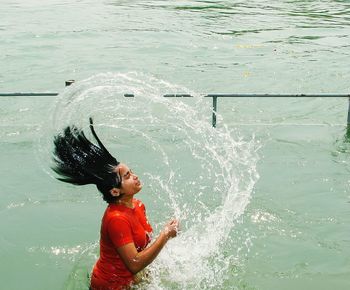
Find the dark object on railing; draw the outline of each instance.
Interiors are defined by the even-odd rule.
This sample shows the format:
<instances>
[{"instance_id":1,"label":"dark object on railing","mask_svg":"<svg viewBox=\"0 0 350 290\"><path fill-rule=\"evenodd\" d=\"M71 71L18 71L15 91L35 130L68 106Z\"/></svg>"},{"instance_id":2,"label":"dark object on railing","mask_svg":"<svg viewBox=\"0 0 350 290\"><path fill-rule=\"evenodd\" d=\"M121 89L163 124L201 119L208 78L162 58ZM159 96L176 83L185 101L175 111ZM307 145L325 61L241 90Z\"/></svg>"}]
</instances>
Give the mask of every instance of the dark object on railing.
<instances>
[{"instance_id":1,"label":"dark object on railing","mask_svg":"<svg viewBox=\"0 0 350 290\"><path fill-rule=\"evenodd\" d=\"M76 82L74 81L76 80L67 80L66 82L65 80L65 85L66 87L71 85Z\"/></svg>"},{"instance_id":2,"label":"dark object on railing","mask_svg":"<svg viewBox=\"0 0 350 290\"><path fill-rule=\"evenodd\" d=\"M31 96L29 97L36 96L40 97L45 96L56 96L60 93L43 92L37 93L39 92L20 92L16 93L0 93L0 97L12 97ZM66 87L71 85L76 81L74 80L68 80L64 82Z\"/></svg>"}]
</instances>

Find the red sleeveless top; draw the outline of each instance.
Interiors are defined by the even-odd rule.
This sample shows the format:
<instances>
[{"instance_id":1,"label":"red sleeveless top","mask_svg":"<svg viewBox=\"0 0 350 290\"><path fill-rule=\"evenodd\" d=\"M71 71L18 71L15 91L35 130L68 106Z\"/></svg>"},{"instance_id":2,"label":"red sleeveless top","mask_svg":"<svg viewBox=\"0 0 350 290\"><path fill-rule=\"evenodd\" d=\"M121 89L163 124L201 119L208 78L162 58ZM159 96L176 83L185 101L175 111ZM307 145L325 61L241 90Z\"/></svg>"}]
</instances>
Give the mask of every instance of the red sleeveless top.
<instances>
[{"instance_id":1,"label":"red sleeveless top","mask_svg":"<svg viewBox=\"0 0 350 290\"><path fill-rule=\"evenodd\" d=\"M102 221L100 236L100 256L93 269L91 280L91 290L116 290L123 289L133 282L133 274L129 271L116 251L117 248L129 243L134 243L138 252L142 251L148 244L151 240L152 228L147 219L144 203L136 199L132 199L134 208L129 208L122 204L109 204L105 211Z\"/></svg>"}]
</instances>

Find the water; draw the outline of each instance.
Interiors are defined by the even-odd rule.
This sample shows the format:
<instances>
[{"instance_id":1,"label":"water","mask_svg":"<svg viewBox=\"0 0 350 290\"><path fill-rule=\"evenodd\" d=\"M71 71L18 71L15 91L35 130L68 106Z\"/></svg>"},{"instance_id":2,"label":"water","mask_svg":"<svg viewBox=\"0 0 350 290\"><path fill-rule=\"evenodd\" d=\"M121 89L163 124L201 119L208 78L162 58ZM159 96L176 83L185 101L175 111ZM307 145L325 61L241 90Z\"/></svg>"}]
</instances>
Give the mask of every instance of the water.
<instances>
[{"instance_id":1,"label":"water","mask_svg":"<svg viewBox=\"0 0 350 290\"><path fill-rule=\"evenodd\" d=\"M2 186L0 199L1 261L0 271L4 289L86 289L87 276L97 256L100 220L105 206L93 187L76 188L55 181L49 169L50 137L66 124L75 123L87 129L88 116L94 116L99 134L110 150L132 167L146 185L138 197L145 202L152 223L157 234L166 220L175 215L182 219L182 234L170 243L150 268L153 279L140 289L349 289L349 241L349 146L345 128L347 99L219 99L218 129L211 129L211 102L199 95L210 93L348 93L349 17L350 3L345 1L255 1L247 3L236 1L46 1L3 1L0 5L0 91L60 91L60 98L1 98L1 143L0 141ZM196 98L183 100L159 98L163 93L192 93ZM67 78L81 81L63 92L62 85ZM125 93L136 93L133 99L121 97Z\"/></svg>"}]
</instances>

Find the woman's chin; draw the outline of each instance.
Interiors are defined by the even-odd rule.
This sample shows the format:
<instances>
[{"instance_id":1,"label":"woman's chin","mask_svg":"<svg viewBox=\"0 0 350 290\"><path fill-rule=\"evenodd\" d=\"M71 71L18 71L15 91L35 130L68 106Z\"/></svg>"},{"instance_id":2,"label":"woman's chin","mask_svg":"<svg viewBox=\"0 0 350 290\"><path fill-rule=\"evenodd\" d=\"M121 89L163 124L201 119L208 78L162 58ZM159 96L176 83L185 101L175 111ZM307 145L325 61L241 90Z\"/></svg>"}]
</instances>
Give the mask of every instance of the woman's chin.
<instances>
[{"instance_id":1,"label":"woman's chin","mask_svg":"<svg viewBox=\"0 0 350 290\"><path fill-rule=\"evenodd\" d=\"M142 187L141 183L139 186L138 185L136 189L135 192L136 190L135 194L141 191Z\"/></svg>"}]
</instances>

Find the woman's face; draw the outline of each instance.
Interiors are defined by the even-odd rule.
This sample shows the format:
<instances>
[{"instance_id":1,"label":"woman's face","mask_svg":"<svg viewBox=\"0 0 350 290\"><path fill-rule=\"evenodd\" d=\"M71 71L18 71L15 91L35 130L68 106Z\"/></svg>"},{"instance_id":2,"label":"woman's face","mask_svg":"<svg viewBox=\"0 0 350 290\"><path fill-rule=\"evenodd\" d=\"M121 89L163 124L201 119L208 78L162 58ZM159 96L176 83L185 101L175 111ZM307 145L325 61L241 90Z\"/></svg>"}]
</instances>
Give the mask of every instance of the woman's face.
<instances>
[{"instance_id":1,"label":"woman's face","mask_svg":"<svg viewBox=\"0 0 350 290\"><path fill-rule=\"evenodd\" d=\"M137 193L142 189L142 185L138 178L126 164L121 163L116 167L115 171L119 173L122 179L120 191L121 194L129 195L133 195Z\"/></svg>"}]
</instances>

